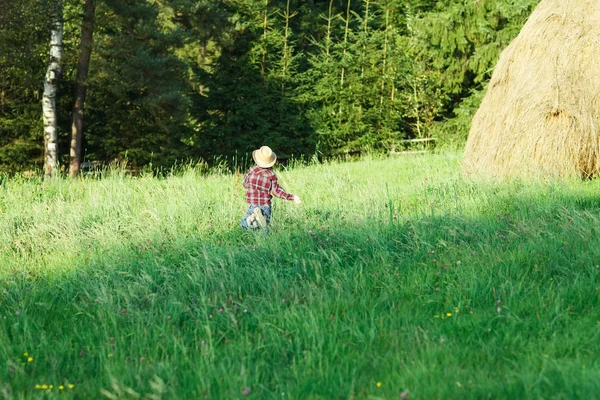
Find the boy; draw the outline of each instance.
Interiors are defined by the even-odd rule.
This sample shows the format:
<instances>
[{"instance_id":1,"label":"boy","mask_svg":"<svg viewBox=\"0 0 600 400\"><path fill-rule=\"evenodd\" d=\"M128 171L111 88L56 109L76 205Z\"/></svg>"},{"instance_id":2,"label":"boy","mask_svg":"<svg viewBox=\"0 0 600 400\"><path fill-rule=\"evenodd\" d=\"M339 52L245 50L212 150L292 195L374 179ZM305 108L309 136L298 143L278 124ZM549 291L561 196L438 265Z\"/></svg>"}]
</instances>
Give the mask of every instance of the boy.
<instances>
[{"instance_id":1,"label":"boy","mask_svg":"<svg viewBox=\"0 0 600 400\"><path fill-rule=\"evenodd\" d=\"M246 202L250 204L245 214L240 223L241 228L245 230L260 228L267 230L270 224L271 210L271 199L274 196L287 200L292 200L297 204L301 203L300 197L288 193L278 184L277 177L271 168L275 163L277 158L275 154L268 146L262 146L260 149L253 151L252 156L256 165L250 168L244 178L243 185L246 190Z\"/></svg>"}]
</instances>

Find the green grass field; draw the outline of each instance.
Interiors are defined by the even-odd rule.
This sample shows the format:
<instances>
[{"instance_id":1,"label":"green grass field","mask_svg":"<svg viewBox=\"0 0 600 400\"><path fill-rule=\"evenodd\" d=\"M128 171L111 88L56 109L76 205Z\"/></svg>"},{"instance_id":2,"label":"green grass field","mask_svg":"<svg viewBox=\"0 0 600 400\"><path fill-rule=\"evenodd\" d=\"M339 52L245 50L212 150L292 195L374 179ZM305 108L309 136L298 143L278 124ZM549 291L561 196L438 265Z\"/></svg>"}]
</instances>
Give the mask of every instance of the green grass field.
<instances>
[{"instance_id":1,"label":"green grass field","mask_svg":"<svg viewBox=\"0 0 600 400\"><path fill-rule=\"evenodd\" d=\"M271 234L243 232L237 226L245 208L240 176L222 173L203 174L191 168L165 178L131 177L117 171L99 179L65 180L5 179L0 186L0 397L7 399L403 399L600 399L600 186L598 182L473 182L461 176L459 154L436 154L392 159L369 158L356 162L298 166L277 172L283 187L304 199L301 205L275 200Z\"/></svg>"}]
</instances>

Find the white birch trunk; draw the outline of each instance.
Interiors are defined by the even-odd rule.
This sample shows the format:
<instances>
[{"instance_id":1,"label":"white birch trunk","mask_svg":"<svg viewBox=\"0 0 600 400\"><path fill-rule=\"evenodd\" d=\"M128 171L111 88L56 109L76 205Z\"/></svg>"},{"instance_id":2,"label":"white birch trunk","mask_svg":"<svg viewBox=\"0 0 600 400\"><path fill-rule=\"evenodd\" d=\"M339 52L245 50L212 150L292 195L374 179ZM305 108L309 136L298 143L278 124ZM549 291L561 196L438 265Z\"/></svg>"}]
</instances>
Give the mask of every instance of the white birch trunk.
<instances>
[{"instance_id":1,"label":"white birch trunk","mask_svg":"<svg viewBox=\"0 0 600 400\"><path fill-rule=\"evenodd\" d=\"M61 74L63 28L62 9L62 0L57 0L55 5L56 9L53 15L50 44L50 55L44 85L44 91L42 103L43 115L45 152L44 163L45 176L54 176L58 170L58 139L57 124L56 95Z\"/></svg>"}]
</instances>

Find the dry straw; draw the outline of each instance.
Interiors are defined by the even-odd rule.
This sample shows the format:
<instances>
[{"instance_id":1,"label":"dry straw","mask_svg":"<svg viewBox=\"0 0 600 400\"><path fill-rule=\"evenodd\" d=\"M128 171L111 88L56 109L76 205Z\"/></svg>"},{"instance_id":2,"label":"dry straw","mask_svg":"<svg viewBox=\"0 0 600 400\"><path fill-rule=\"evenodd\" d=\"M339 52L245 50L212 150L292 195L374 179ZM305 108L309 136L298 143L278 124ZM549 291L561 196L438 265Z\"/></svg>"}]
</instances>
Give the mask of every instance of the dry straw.
<instances>
[{"instance_id":1,"label":"dry straw","mask_svg":"<svg viewBox=\"0 0 600 400\"><path fill-rule=\"evenodd\" d=\"M463 170L466 174L499 177L546 177L553 176L591 178L600 174L600 0L541 0L516 39L502 52L481 105L473 120L466 147Z\"/></svg>"}]
</instances>

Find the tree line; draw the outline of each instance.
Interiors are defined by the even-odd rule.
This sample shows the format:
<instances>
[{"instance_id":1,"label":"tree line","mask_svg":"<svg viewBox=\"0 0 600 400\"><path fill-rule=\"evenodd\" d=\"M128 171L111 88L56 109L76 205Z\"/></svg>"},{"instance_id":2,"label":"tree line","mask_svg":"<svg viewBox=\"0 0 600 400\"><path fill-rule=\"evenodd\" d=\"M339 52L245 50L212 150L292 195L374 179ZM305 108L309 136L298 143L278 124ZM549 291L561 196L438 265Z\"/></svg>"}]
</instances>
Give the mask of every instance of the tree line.
<instances>
[{"instance_id":1,"label":"tree line","mask_svg":"<svg viewBox=\"0 0 600 400\"><path fill-rule=\"evenodd\" d=\"M0 5L0 170L43 169L48 176L65 170L75 177L82 162L124 160L133 165L166 168L183 161L240 158L264 143L276 149L281 158L319 155L325 157L367 149L385 151L402 139L435 137L445 145L460 146L466 140L469 124L502 49L515 37L538 0L87 0L4 0Z\"/></svg>"}]
</instances>

